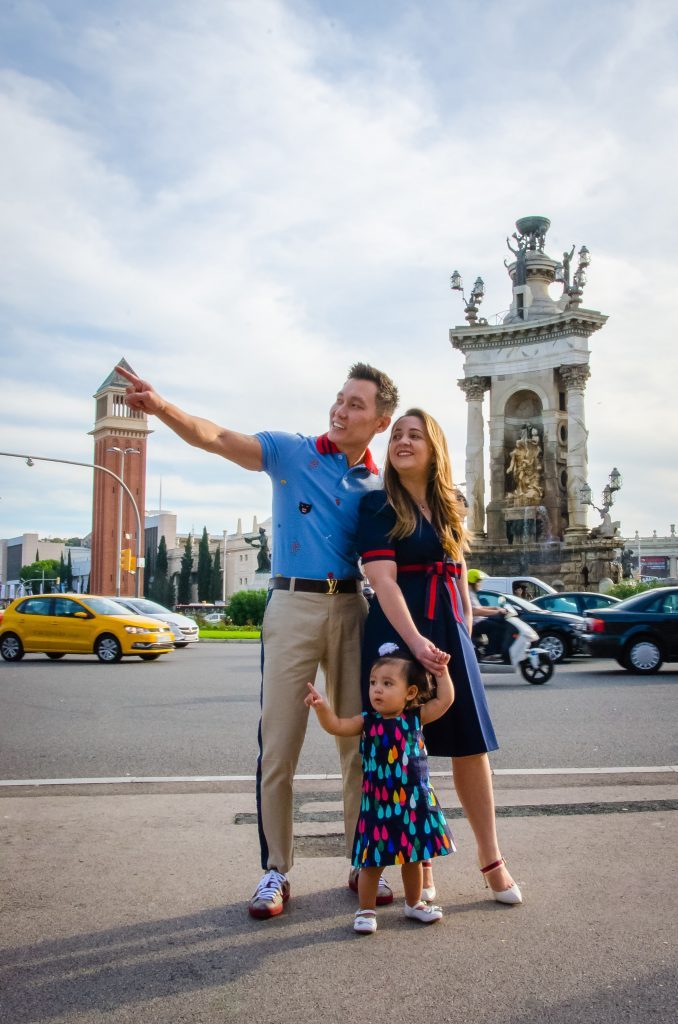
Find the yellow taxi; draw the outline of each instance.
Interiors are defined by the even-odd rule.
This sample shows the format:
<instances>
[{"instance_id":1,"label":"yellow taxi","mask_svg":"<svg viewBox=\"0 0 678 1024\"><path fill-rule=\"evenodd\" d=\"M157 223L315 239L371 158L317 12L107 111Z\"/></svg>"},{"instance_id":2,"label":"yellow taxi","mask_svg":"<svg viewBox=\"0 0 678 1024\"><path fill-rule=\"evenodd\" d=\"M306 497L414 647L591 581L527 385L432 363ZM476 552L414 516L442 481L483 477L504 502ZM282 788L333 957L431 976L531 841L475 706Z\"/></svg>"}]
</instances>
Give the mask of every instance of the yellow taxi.
<instances>
[{"instance_id":1,"label":"yellow taxi","mask_svg":"<svg viewBox=\"0 0 678 1024\"><path fill-rule=\"evenodd\" d=\"M18 661L27 653L45 653L48 658L56 660L68 654L95 654L102 663L115 663L125 656L137 656L144 660L153 660L174 649L172 630L166 623L132 614L112 599L96 596L67 594L46 594L23 597L15 600L6 608L0 628L0 653L6 661Z\"/></svg>"}]
</instances>

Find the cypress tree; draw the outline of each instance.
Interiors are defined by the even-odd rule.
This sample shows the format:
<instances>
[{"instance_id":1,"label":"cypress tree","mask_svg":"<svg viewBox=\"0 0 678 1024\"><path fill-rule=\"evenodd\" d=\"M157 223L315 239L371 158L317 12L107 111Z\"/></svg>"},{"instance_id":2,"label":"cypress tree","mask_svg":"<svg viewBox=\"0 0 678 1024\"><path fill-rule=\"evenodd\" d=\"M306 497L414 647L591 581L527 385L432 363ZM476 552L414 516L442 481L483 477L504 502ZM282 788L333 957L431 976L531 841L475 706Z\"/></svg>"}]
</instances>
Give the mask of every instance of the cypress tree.
<instances>
[{"instance_id":1,"label":"cypress tree","mask_svg":"<svg viewBox=\"0 0 678 1024\"><path fill-rule=\"evenodd\" d=\"M73 592L74 586L73 574L72 557L70 547L68 551L68 556L66 570L66 590L69 592Z\"/></svg>"},{"instance_id":2,"label":"cypress tree","mask_svg":"<svg viewBox=\"0 0 678 1024\"><path fill-rule=\"evenodd\" d=\"M210 583L209 602L215 602L221 600L223 592L222 589L221 570L220 557L220 547L217 546L212 564Z\"/></svg>"},{"instance_id":3,"label":"cypress tree","mask_svg":"<svg viewBox=\"0 0 678 1024\"><path fill-rule=\"evenodd\" d=\"M159 543L154 573L148 596L153 600L166 607L172 607L174 603L174 588L168 576L168 557L166 541L163 534Z\"/></svg>"},{"instance_id":4,"label":"cypress tree","mask_svg":"<svg viewBox=\"0 0 678 1024\"><path fill-rule=\"evenodd\" d=\"M152 574L151 567L151 548L147 546L145 561L146 567L144 571L143 582L143 596L148 599L150 596Z\"/></svg>"},{"instance_id":5,"label":"cypress tree","mask_svg":"<svg viewBox=\"0 0 678 1024\"><path fill-rule=\"evenodd\" d=\"M187 538L181 561L180 573L178 584L177 603L183 605L191 602L191 578L193 562L192 549L192 537L190 533Z\"/></svg>"},{"instance_id":6,"label":"cypress tree","mask_svg":"<svg viewBox=\"0 0 678 1024\"><path fill-rule=\"evenodd\" d=\"M208 601L210 598L212 565L212 560L209 548L209 538L205 527L199 544L197 577L198 597L198 601Z\"/></svg>"}]
</instances>

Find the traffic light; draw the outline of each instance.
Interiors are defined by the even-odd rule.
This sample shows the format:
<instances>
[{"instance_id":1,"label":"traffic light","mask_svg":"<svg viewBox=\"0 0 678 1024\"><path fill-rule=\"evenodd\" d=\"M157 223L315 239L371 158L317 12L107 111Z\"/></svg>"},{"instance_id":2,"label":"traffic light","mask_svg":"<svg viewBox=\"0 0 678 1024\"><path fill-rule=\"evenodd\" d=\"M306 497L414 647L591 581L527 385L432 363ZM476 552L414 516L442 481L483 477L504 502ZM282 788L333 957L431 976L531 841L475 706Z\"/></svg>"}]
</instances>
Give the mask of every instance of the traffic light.
<instances>
[{"instance_id":1,"label":"traffic light","mask_svg":"<svg viewBox=\"0 0 678 1024\"><path fill-rule=\"evenodd\" d=\"M122 571L130 572L134 571L133 561L135 561L130 548L121 549L120 562L120 566Z\"/></svg>"}]
</instances>

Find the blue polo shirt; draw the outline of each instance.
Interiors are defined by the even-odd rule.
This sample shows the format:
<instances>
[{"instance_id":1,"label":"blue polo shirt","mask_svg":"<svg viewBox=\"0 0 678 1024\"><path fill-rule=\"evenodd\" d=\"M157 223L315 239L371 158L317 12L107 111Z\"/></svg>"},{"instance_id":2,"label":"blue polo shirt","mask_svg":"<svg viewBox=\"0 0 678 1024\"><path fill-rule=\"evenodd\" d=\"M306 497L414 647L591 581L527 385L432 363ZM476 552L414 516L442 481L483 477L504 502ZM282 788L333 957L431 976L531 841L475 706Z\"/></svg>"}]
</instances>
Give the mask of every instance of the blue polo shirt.
<instances>
[{"instance_id":1,"label":"blue polo shirt","mask_svg":"<svg viewBox=\"0 0 678 1024\"><path fill-rule=\"evenodd\" d=\"M360 499L369 491L382 486L378 471L368 449L363 463L349 468L347 457L324 435L317 437L266 431L256 434L262 448L263 470L270 476L273 486L272 537L272 575L313 579L334 578L360 578L356 539Z\"/></svg>"}]
</instances>

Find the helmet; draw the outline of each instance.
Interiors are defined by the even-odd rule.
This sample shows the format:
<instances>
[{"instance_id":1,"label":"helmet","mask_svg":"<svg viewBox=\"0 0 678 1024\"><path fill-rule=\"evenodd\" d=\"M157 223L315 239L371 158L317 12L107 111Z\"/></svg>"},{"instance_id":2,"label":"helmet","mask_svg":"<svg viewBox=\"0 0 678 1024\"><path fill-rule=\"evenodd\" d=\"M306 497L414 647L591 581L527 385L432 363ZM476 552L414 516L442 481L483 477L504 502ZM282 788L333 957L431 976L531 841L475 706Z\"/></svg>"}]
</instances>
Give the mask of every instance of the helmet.
<instances>
[{"instance_id":1,"label":"helmet","mask_svg":"<svg viewBox=\"0 0 678 1024\"><path fill-rule=\"evenodd\" d=\"M472 584L488 578L487 574L481 570L475 569L468 569L467 577L469 584Z\"/></svg>"}]
</instances>

